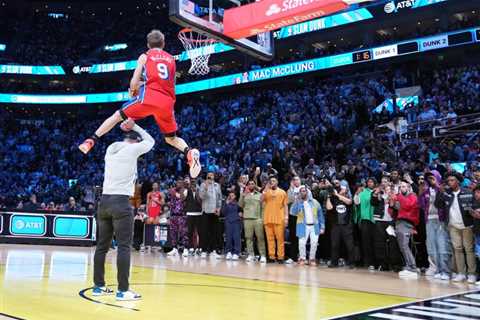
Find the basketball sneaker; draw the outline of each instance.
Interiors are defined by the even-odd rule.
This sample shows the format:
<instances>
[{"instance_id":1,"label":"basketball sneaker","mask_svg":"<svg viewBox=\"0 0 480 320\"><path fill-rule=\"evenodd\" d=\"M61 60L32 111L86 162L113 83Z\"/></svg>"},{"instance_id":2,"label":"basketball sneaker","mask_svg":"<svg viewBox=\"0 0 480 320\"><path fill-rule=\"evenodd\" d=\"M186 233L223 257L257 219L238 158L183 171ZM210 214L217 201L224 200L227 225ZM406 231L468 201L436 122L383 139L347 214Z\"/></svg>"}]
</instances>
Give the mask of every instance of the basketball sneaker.
<instances>
[{"instance_id":1,"label":"basketball sneaker","mask_svg":"<svg viewBox=\"0 0 480 320\"><path fill-rule=\"evenodd\" d=\"M191 178L197 178L201 171L200 157L200 153L198 149L192 149L188 151L187 156L187 162L190 168L189 170Z\"/></svg>"},{"instance_id":2,"label":"basketball sneaker","mask_svg":"<svg viewBox=\"0 0 480 320\"><path fill-rule=\"evenodd\" d=\"M116 300L119 301L132 301L139 300L143 297L141 295L130 290L128 291L117 291L116 296Z\"/></svg>"},{"instance_id":3,"label":"basketball sneaker","mask_svg":"<svg viewBox=\"0 0 480 320\"><path fill-rule=\"evenodd\" d=\"M92 149L95 144L95 141L93 139L89 138L88 138L78 147L82 153L86 154Z\"/></svg>"},{"instance_id":4,"label":"basketball sneaker","mask_svg":"<svg viewBox=\"0 0 480 320\"><path fill-rule=\"evenodd\" d=\"M105 286L101 287L95 286L92 291L92 296L98 296L111 295L115 292L109 288Z\"/></svg>"}]
</instances>

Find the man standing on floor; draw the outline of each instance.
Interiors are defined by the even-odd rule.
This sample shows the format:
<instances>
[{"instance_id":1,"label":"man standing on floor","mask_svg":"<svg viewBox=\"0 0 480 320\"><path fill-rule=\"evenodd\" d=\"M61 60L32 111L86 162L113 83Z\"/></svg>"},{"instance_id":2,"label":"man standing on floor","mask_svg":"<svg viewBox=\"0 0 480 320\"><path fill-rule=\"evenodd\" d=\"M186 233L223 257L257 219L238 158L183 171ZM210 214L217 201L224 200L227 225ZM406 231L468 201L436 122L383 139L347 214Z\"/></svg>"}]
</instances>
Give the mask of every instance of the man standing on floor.
<instances>
[{"instance_id":1,"label":"man standing on floor","mask_svg":"<svg viewBox=\"0 0 480 320\"><path fill-rule=\"evenodd\" d=\"M107 149L105 157L105 174L103 186L103 192L98 211L97 221L98 227L98 234L97 245L94 258L94 281L93 296L112 295L113 291L106 286L104 277L105 273L105 259L114 234L118 245L117 260L117 274L118 288L116 299L122 301L141 299L141 295L129 290L130 255L133 233L134 214L128 198L133 196L135 187L135 181L137 177L137 161L140 156L151 150L154 144L154 139L143 129L129 119L122 123L122 129L132 127L132 131L126 132L124 141L112 143Z\"/></svg>"},{"instance_id":2,"label":"man standing on floor","mask_svg":"<svg viewBox=\"0 0 480 320\"><path fill-rule=\"evenodd\" d=\"M452 171L447 174L447 188L442 186L435 200L435 205L438 209L442 209L446 210L448 217L448 225L450 236L454 250L455 257L458 274L453 280L455 282L463 282L466 280L471 284L476 283L476 260L474 252L473 212L473 195L470 190L461 188L460 185L463 181L463 176L459 173Z\"/></svg>"},{"instance_id":3,"label":"man standing on floor","mask_svg":"<svg viewBox=\"0 0 480 320\"><path fill-rule=\"evenodd\" d=\"M243 208L243 218L245 237L248 256L245 262L252 262L255 260L254 243L253 239L255 234L259 255L260 253L260 263L266 263L266 255L262 211L261 193L256 190L256 185L253 180L249 180L245 188L240 197L239 205Z\"/></svg>"},{"instance_id":4,"label":"man standing on floor","mask_svg":"<svg viewBox=\"0 0 480 320\"><path fill-rule=\"evenodd\" d=\"M285 191L278 187L278 181L275 177L271 177L262 195L262 200L264 204L264 223L268 246L268 254L271 262L277 258L278 263L284 263L285 255L284 239L285 231L285 227L288 223L288 199L287 194Z\"/></svg>"},{"instance_id":5,"label":"man standing on floor","mask_svg":"<svg viewBox=\"0 0 480 320\"><path fill-rule=\"evenodd\" d=\"M418 278L417 268L415 258L410 247L410 242L413 237L414 232L420 221L420 215L419 211L418 198L412 191L411 185L405 181L400 182L400 191L398 195L393 195L389 200L393 215L396 221L395 231L399 247L405 261L406 266L403 271L399 272L399 276L403 278Z\"/></svg>"},{"instance_id":6,"label":"man standing on floor","mask_svg":"<svg viewBox=\"0 0 480 320\"><path fill-rule=\"evenodd\" d=\"M220 237L221 238L219 221L220 211L222 203L222 195L220 185L215 180L214 172L208 172L206 181L202 183L199 192L199 196L202 201L202 230L200 236L200 243L202 250L202 258L206 258L208 252L214 258L218 258L218 253L221 249Z\"/></svg>"}]
</instances>

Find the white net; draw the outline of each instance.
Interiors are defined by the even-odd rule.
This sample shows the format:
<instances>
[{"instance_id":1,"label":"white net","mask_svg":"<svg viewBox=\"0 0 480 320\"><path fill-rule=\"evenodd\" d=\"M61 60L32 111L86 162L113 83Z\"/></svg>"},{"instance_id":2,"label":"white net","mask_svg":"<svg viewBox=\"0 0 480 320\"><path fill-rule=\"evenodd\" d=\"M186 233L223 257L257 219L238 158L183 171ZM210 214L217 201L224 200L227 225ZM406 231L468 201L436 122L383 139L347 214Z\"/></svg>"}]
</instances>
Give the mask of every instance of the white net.
<instances>
[{"instance_id":1,"label":"white net","mask_svg":"<svg viewBox=\"0 0 480 320\"><path fill-rule=\"evenodd\" d=\"M205 75L209 73L210 69L208 65L209 60L210 56L214 51L214 45L216 41L208 36L194 31L190 29L184 29L179 32L178 37L182 43L186 51L187 56L191 61L191 66L188 72L193 75Z\"/></svg>"}]
</instances>

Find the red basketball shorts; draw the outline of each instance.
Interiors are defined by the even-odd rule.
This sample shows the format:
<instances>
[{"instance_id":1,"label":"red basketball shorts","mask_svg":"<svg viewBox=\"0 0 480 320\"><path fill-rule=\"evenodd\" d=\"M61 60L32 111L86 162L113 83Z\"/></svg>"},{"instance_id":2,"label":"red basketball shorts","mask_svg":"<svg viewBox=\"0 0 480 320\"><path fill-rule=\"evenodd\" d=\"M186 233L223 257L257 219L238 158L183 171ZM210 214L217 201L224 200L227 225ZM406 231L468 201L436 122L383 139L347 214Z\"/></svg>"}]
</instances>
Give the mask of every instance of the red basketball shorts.
<instances>
[{"instance_id":1,"label":"red basketball shorts","mask_svg":"<svg viewBox=\"0 0 480 320\"><path fill-rule=\"evenodd\" d=\"M142 88L139 95L130 100L123 105L121 111L125 117L135 120L140 120L149 116L153 116L160 129L161 132L166 135L174 135L178 129L174 113L174 109L175 99L160 92L145 88L147 89Z\"/></svg>"}]
</instances>

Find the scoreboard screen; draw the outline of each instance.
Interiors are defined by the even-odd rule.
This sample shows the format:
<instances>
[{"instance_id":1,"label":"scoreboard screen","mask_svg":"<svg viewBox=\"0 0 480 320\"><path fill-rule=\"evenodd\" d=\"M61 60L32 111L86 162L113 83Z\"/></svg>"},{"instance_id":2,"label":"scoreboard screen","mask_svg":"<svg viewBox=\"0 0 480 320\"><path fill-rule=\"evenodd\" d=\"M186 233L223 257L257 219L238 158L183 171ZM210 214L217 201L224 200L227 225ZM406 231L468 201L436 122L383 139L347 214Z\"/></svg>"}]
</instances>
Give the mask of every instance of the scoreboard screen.
<instances>
[{"instance_id":1,"label":"scoreboard screen","mask_svg":"<svg viewBox=\"0 0 480 320\"><path fill-rule=\"evenodd\" d=\"M353 61L354 63L359 62L369 61L372 60L372 54L370 50L363 50L365 51L361 51L353 53Z\"/></svg>"}]
</instances>

